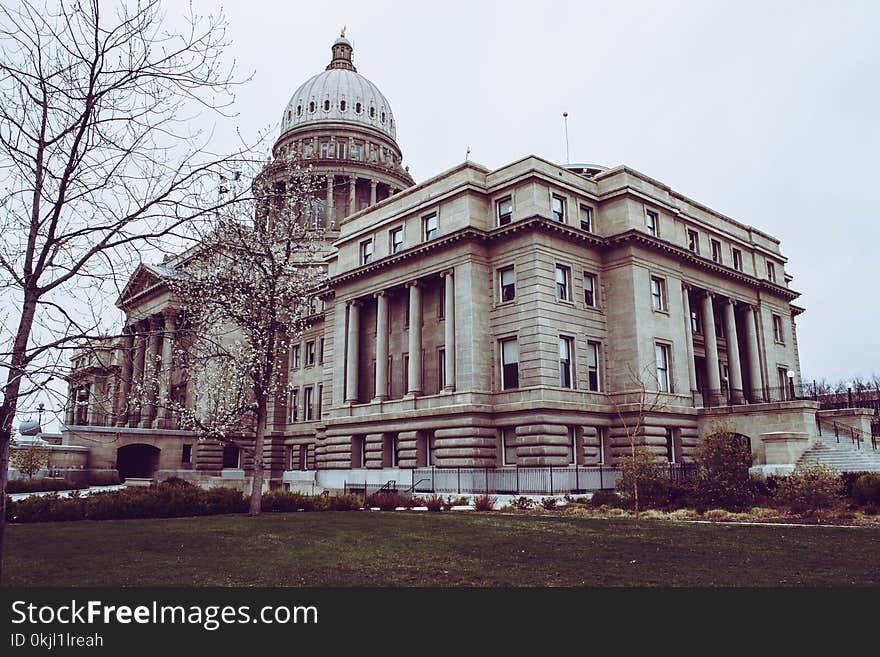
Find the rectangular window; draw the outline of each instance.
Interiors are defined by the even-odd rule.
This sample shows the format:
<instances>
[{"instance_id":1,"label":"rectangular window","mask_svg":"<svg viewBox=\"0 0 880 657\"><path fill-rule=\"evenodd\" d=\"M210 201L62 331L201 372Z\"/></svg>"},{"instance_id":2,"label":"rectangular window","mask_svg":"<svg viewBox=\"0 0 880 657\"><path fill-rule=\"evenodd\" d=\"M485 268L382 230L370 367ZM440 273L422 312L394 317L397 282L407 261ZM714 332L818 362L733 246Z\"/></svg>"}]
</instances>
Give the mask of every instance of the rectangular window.
<instances>
[{"instance_id":1,"label":"rectangular window","mask_svg":"<svg viewBox=\"0 0 880 657\"><path fill-rule=\"evenodd\" d=\"M733 248L732 251L733 266L735 270L739 271L743 271L742 252L738 249Z\"/></svg>"},{"instance_id":2,"label":"rectangular window","mask_svg":"<svg viewBox=\"0 0 880 657\"><path fill-rule=\"evenodd\" d=\"M560 223L565 223L565 198L554 194L551 197L551 219Z\"/></svg>"},{"instance_id":3,"label":"rectangular window","mask_svg":"<svg viewBox=\"0 0 880 657\"><path fill-rule=\"evenodd\" d=\"M320 157L323 158L328 158L329 154L329 143L323 141L320 145Z\"/></svg>"},{"instance_id":4,"label":"rectangular window","mask_svg":"<svg viewBox=\"0 0 880 657\"><path fill-rule=\"evenodd\" d=\"M651 284L652 306L655 311L661 311L665 312L667 309L666 286L663 278L652 276L651 279Z\"/></svg>"},{"instance_id":5,"label":"rectangular window","mask_svg":"<svg viewBox=\"0 0 880 657\"><path fill-rule=\"evenodd\" d=\"M514 300L516 294L515 275L514 266L498 269L499 280L500 300L501 303Z\"/></svg>"},{"instance_id":6,"label":"rectangular window","mask_svg":"<svg viewBox=\"0 0 880 657\"><path fill-rule=\"evenodd\" d=\"M568 427L567 462L571 465L577 465L578 458L577 437L576 429L573 427Z\"/></svg>"},{"instance_id":7,"label":"rectangular window","mask_svg":"<svg viewBox=\"0 0 880 657\"><path fill-rule=\"evenodd\" d=\"M716 337L724 339L725 337L725 326L722 315L722 310L720 305L715 305L713 309L714 313L714 321L715 325Z\"/></svg>"},{"instance_id":8,"label":"rectangular window","mask_svg":"<svg viewBox=\"0 0 880 657\"><path fill-rule=\"evenodd\" d=\"M314 418L313 395L313 387L310 386L303 389L303 401L304 421L312 421Z\"/></svg>"},{"instance_id":9,"label":"rectangular window","mask_svg":"<svg viewBox=\"0 0 880 657\"><path fill-rule=\"evenodd\" d=\"M774 283L777 281L776 276L775 264L767 259L766 263L768 280Z\"/></svg>"},{"instance_id":10,"label":"rectangular window","mask_svg":"<svg viewBox=\"0 0 880 657\"><path fill-rule=\"evenodd\" d=\"M424 217L423 218L424 237L425 241L429 241L437 237L439 226L438 218L436 213L433 213Z\"/></svg>"},{"instance_id":11,"label":"rectangular window","mask_svg":"<svg viewBox=\"0 0 880 657\"><path fill-rule=\"evenodd\" d=\"M310 142L305 145L304 152L304 156L308 158L308 157L312 157L313 153L313 144Z\"/></svg>"},{"instance_id":12,"label":"rectangular window","mask_svg":"<svg viewBox=\"0 0 880 657\"><path fill-rule=\"evenodd\" d=\"M446 294L445 285L445 281L441 280L441 285L439 289L438 296L437 315L439 320L445 320L445 298Z\"/></svg>"},{"instance_id":13,"label":"rectangular window","mask_svg":"<svg viewBox=\"0 0 880 657\"><path fill-rule=\"evenodd\" d=\"M324 364L324 339L323 337L319 339L318 364Z\"/></svg>"},{"instance_id":14,"label":"rectangular window","mask_svg":"<svg viewBox=\"0 0 880 657\"><path fill-rule=\"evenodd\" d=\"M320 420L322 416L323 389L323 385L318 385L318 389L316 407L316 419Z\"/></svg>"},{"instance_id":15,"label":"rectangular window","mask_svg":"<svg viewBox=\"0 0 880 657\"><path fill-rule=\"evenodd\" d=\"M670 428L666 428L666 453L667 459L670 464L674 464L676 462L675 455L675 436L674 429Z\"/></svg>"},{"instance_id":16,"label":"rectangular window","mask_svg":"<svg viewBox=\"0 0 880 657\"><path fill-rule=\"evenodd\" d=\"M693 333L698 334L702 334L702 325L700 311L696 308L692 307L691 312L691 325Z\"/></svg>"},{"instance_id":17,"label":"rectangular window","mask_svg":"<svg viewBox=\"0 0 880 657\"><path fill-rule=\"evenodd\" d=\"M519 387L518 374L518 344L516 338L500 340L502 384L502 390L514 389Z\"/></svg>"},{"instance_id":18,"label":"rectangular window","mask_svg":"<svg viewBox=\"0 0 880 657\"><path fill-rule=\"evenodd\" d=\"M503 226L512 222L512 197L506 197L506 198L499 200L496 204L498 223L499 226Z\"/></svg>"},{"instance_id":19,"label":"rectangular window","mask_svg":"<svg viewBox=\"0 0 880 657\"><path fill-rule=\"evenodd\" d=\"M291 364L292 369L300 369L301 365L300 352L300 345L292 345L292 354L291 358L292 366Z\"/></svg>"},{"instance_id":20,"label":"rectangular window","mask_svg":"<svg viewBox=\"0 0 880 657\"><path fill-rule=\"evenodd\" d=\"M182 447L181 464L191 464L192 460L192 444L184 444Z\"/></svg>"},{"instance_id":21,"label":"rectangular window","mask_svg":"<svg viewBox=\"0 0 880 657\"><path fill-rule=\"evenodd\" d=\"M588 385L589 391L600 391L600 386L599 351L600 342L588 341L587 346Z\"/></svg>"},{"instance_id":22,"label":"rectangular window","mask_svg":"<svg viewBox=\"0 0 880 657\"><path fill-rule=\"evenodd\" d=\"M788 379L787 375L788 369L787 367L777 367L777 374L778 384L780 391L779 400L786 400L790 398L790 392L788 384Z\"/></svg>"},{"instance_id":23,"label":"rectangular window","mask_svg":"<svg viewBox=\"0 0 880 657\"><path fill-rule=\"evenodd\" d=\"M352 159L356 161L362 161L362 156L363 148L361 144L354 143L352 151Z\"/></svg>"},{"instance_id":24,"label":"rectangular window","mask_svg":"<svg viewBox=\"0 0 880 657\"><path fill-rule=\"evenodd\" d=\"M342 142L337 144L337 157L340 159L345 159L346 155L346 143Z\"/></svg>"},{"instance_id":25,"label":"rectangular window","mask_svg":"<svg viewBox=\"0 0 880 657\"><path fill-rule=\"evenodd\" d=\"M598 465L603 465L606 463L605 452L606 448L605 437L605 430L601 427L597 427L597 434L599 443L598 448L598 458L597 456Z\"/></svg>"},{"instance_id":26,"label":"rectangular window","mask_svg":"<svg viewBox=\"0 0 880 657\"><path fill-rule=\"evenodd\" d=\"M403 250L403 243L404 233L402 225L389 231L389 251L392 255Z\"/></svg>"},{"instance_id":27,"label":"rectangular window","mask_svg":"<svg viewBox=\"0 0 880 657\"><path fill-rule=\"evenodd\" d=\"M408 354L403 354L403 369L402 373L403 377L403 389L404 393L408 392L409 386L409 358Z\"/></svg>"},{"instance_id":28,"label":"rectangular window","mask_svg":"<svg viewBox=\"0 0 880 657\"><path fill-rule=\"evenodd\" d=\"M587 232L593 232L593 210L591 207L581 204L579 207L579 216L581 229Z\"/></svg>"},{"instance_id":29,"label":"rectangular window","mask_svg":"<svg viewBox=\"0 0 880 657\"><path fill-rule=\"evenodd\" d=\"M438 349L438 390L441 391L446 387L446 370L445 349Z\"/></svg>"},{"instance_id":30,"label":"rectangular window","mask_svg":"<svg viewBox=\"0 0 880 657\"><path fill-rule=\"evenodd\" d=\"M572 349L573 338L560 336L558 344L559 356L560 386L566 388L573 388L573 347Z\"/></svg>"},{"instance_id":31,"label":"rectangular window","mask_svg":"<svg viewBox=\"0 0 880 657\"><path fill-rule=\"evenodd\" d=\"M722 246L720 240L711 239L712 256L712 260L716 263L723 264L722 257Z\"/></svg>"},{"instance_id":32,"label":"rectangular window","mask_svg":"<svg viewBox=\"0 0 880 657\"><path fill-rule=\"evenodd\" d=\"M655 344L656 373L658 385L658 391L663 392L671 392L669 363L670 365L670 349L668 345L662 344Z\"/></svg>"},{"instance_id":33,"label":"rectangular window","mask_svg":"<svg viewBox=\"0 0 880 657\"><path fill-rule=\"evenodd\" d=\"M688 242L688 246L689 250L699 255L699 236L696 230L687 229Z\"/></svg>"},{"instance_id":34,"label":"rectangular window","mask_svg":"<svg viewBox=\"0 0 880 657\"><path fill-rule=\"evenodd\" d=\"M585 272L583 280L584 300L586 306L592 307L596 307L596 275Z\"/></svg>"},{"instance_id":35,"label":"rectangular window","mask_svg":"<svg viewBox=\"0 0 880 657\"><path fill-rule=\"evenodd\" d=\"M646 210L645 220L647 229L649 234L656 237L659 235L659 218L657 213L651 210Z\"/></svg>"},{"instance_id":36,"label":"rectangular window","mask_svg":"<svg viewBox=\"0 0 880 657\"><path fill-rule=\"evenodd\" d=\"M569 294L570 268L562 265L556 265L555 273L556 291L557 299L566 301L570 299Z\"/></svg>"},{"instance_id":37,"label":"rectangular window","mask_svg":"<svg viewBox=\"0 0 880 657\"><path fill-rule=\"evenodd\" d=\"M784 344L785 340L784 339L783 327L782 318L780 315L773 314L772 317L774 340L778 343Z\"/></svg>"},{"instance_id":38,"label":"rectangular window","mask_svg":"<svg viewBox=\"0 0 880 657\"><path fill-rule=\"evenodd\" d=\"M517 462L516 445L516 434L515 429L509 428L511 429L501 429L502 466L515 466Z\"/></svg>"},{"instance_id":39,"label":"rectangular window","mask_svg":"<svg viewBox=\"0 0 880 657\"><path fill-rule=\"evenodd\" d=\"M373 258L373 243L372 238L361 243L361 264L363 265L372 263Z\"/></svg>"},{"instance_id":40,"label":"rectangular window","mask_svg":"<svg viewBox=\"0 0 880 657\"><path fill-rule=\"evenodd\" d=\"M294 389L290 391L289 414L289 422L293 423L298 421L298 389Z\"/></svg>"},{"instance_id":41,"label":"rectangular window","mask_svg":"<svg viewBox=\"0 0 880 657\"><path fill-rule=\"evenodd\" d=\"M306 366L313 366L315 363L315 358L316 354L314 341L306 342Z\"/></svg>"},{"instance_id":42,"label":"rectangular window","mask_svg":"<svg viewBox=\"0 0 880 657\"><path fill-rule=\"evenodd\" d=\"M241 467L241 453L239 447L233 443L225 443L223 448L222 467L224 469L237 469Z\"/></svg>"}]
</instances>

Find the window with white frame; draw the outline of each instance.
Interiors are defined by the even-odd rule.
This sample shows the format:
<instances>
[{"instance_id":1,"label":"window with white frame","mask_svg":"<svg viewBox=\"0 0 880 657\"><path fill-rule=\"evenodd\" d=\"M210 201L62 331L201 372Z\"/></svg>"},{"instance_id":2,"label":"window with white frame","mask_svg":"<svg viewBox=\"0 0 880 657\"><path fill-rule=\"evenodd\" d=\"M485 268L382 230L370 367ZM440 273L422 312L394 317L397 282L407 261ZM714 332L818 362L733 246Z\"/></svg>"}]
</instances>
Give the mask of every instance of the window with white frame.
<instances>
[{"instance_id":1,"label":"window with white frame","mask_svg":"<svg viewBox=\"0 0 880 657\"><path fill-rule=\"evenodd\" d=\"M501 442L502 466L514 466L517 464L516 441L516 433L514 428L506 428L501 430Z\"/></svg>"},{"instance_id":2,"label":"window with white frame","mask_svg":"<svg viewBox=\"0 0 880 657\"><path fill-rule=\"evenodd\" d=\"M571 465L578 465L578 448L577 431L575 427L568 427L567 461Z\"/></svg>"},{"instance_id":3,"label":"window with white frame","mask_svg":"<svg viewBox=\"0 0 880 657\"><path fill-rule=\"evenodd\" d=\"M688 246L689 250L699 255L699 236L697 231L690 229L687 230L688 242Z\"/></svg>"},{"instance_id":4,"label":"window with white frame","mask_svg":"<svg viewBox=\"0 0 880 657\"><path fill-rule=\"evenodd\" d=\"M774 339L776 343L785 344L782 317L776 314L772 314L772 320Z\"/></svg>"},{"instance_id":5,"label":"window with white frame","mask_svg":"<svg viewBox=\"0 0 880 657\"><path fill-rule=\"evenodd\" d=\"M429 241L434 239L438 236L439 224L437 213L435 212L423 217L423 229L425 241Z\"/></svg>"},{"instance_id":6,"label":"window with white frame","mask_svg":"<svg viewBox=\"0 0 880 657\"><path fill-rule=\"evenodd\" d=\"M565 198L554 193L551 197L551 219L560 223L565 223Z\"/></svg>"},{"instance_id":7,"label":"window with white frame","mask_svg":"<svg viewBox=\"0 0 880 657\"><path fill-rule=\"evenodd\" d=\"M498 270L499 284L499 298L501 303L513 301L516 295L516 283L514 266L502 268Z\"/></svg>"},{"instance_id":8,"label":"window with white frame","mask_svg":"<svg viewBox=\"0 0 880 657\"><path fill-rule=\"evenodd\" d=\"M733 268L738 271L743 271L743 265L742 252L738 249L732 247L732 252Z\"/></svg>"},{"instance_id":9,"label":"window with white frame","mask_svg":"<svg viewBox=\"0 0 880 657\"><path fill-rule=\"evenodd\" d=\"M652 308L656 311L666 312L667 310L666 284L665 279L653 275L650 280L651 284Z\"/></svg>"},{"instance_id":10,"label":"window with white frame","mask_svg":"<svg viewBox=\"0 0 880 657\"><path fill-rule=\"evenodd\" d=\"M444 348L438 349L438 360L437 364L438 370L438 390L442 391L446 385L446 353Z\"/></svg>"},{"instance_id":11,"label":"window with white frame","mask_svg":"<svg viewBox=\"0 0 880 657\"><path fill-rule=\"evenodd\" d=\"M560 336L558 345L559 353L560 386L566 388L574 388L573 338L565 336Z\"/></svg>"},{"instance_id":12,"label":"window with white frame","mask_svg":"<svg viewBox=\"0 0 880 657\"><path fill-rule=\"evenodd\" d=\"M369 239L362 242L360 246L361 248L361 264L363 265L372 263L373 257L373 239Z\"/></svg>"},{"instance_id":13,"label":"window with white frame","mask_svg":"<svg viewBox=\"0 0 880 657\"><path fill-rule=\"evenodd\" d=\"M557 299L566 301L570 300L569 292L570 288L570 276L571 272L569 267L557 264L555 268L555 275L556 293Z\"/></svg>"},{"instance_id":14,"label":"window with white frame","mask_svg":"<svg viewBox=\"0 0 880 657\"><path fill-rule=\"evenodd\" d=\"M656 374L659 392L671 392L670 365L670 348L668 344L655 343Z\"/></svg>"},{"instance_id":15,"label":"window with white frame","mask_svg":"<svg viewBox=\"0 0 880 657\"><path fill-rule=\"evenodd\" d=\"M584 301L586 306L592 307L596 307L596 282L597 280L595 275L584 271L583 281Z\"/></svg>"},{"instance_id":16,"label":"window with white frame","mask_svg":"<svg viewBox=\"0 0 880 657\"><path fill-rule=\"evenodd\" d=\"M303 413L305 421L312 421L314 418L313 393L314 393L313 387L309 386L303 389Z\"/></svg>"},{"instance_id":17,"label":"window with white frame","mask_svg":"<svg viewBox=\"0 0 880 657\"><path fill-rule=\"evenodd\" d=\"M401 226L389 230L389 251L392 255L403 250L404 236L404 228Z\"/></svg>"},{"instance_id":18,"label":"window with white frame","mask_svg":"<svg viewBox=\"0 0 880 657\"><path fill-rule=\"evenodd\" d=\"M722 251L722 245L720 241L712 238L711 242L712 258L713 262L720 264L723 264Z\"/></svg>"},{"instance_id":19,"label":"window with white frame","mask_svg":"<svg viewBox=\"0 0 880 657\"><path fill-rule=\"evenodd\" d=\"M362 161L363 146L361 144L355 143L352 147L352 159L356 161Z\"/></svg>"},{"instance_id":20,"label":"window with white frame","mask_svg":"<svg viewBox=\"0 0 880 657\"><path fill-rule=\"evenodd\" d=\"M598 453L597 457L598 465L604 465L606 462L605 453L606 449L605 432L604 427L597 427L598 447Z\"/></svg>"},{"instance_id":21,"label":"window with white frame","mask_svg":"<svg viewBox=\"0 0 880 657\"><path fill-rule=\"evenodd\" d=\"M599 368L600 343L595 341L587 341L587 371L588 373L587 384L589 391L600 391L600 366Z\"/></svg>"},{"instance_id":22,"label":"window with white frame","mask_svg":"<svg viewBox=\"0 0 880 657\"><path fill-rule=\"evenodd\" d=\"M295 388L290 391L289 412L289 421L292 423L298 421L298 404L299 398L298 393L298 389Z\"/></svg>"},{"instance_id":23,"label":"window with white frame","mask_svg":"<svg viewBox=\"0 0 880 657\"><path fill-rule=\"evenodd\" d=\"M320 158L326 159L329 155L329 142L322 142L320 145Z\"/></svg>"},{"instance_id":24,"label":"window with white frame","mask_svg":"<svg viewBox=\"0 0 880 657\"><path fill-rule=\"evenodd\" d=\"M581 229L587 232L593 232L593 211L592 207L580 203L579 208L579 217Z\"/></svg>"},{"instance_id":25,"label":"window with white frame","mask_svg":"<svg viewBox=\"0 0 880 657\"><path fill-rule=\"evenodd\" d=\"M645 215L645 221L648 232L653 236L657 237L659 234L659 217L657 212L650 210L646 210Z\"/></svg>"},{"instance_id":26,"label":"window with white frame","mask_svg":"<svg viewBox=\"0 0 880 657\"><path fill-rule=\"evenodd\" d=\"M667 461L671 464L676 463L676 454L675 456L676 449L675 430L667 427L665 432L666 444L666 453Z\"/></svg>"},{"instance_id":27,"label":"window with white frame","mask_svg":"<svg viewBox=\"0 0 880 657\"><path fill-rule=\"evenodd\" d=\"M305 346L306 350L305 357L305 365L308 367L314 365L316 356L315 341L308 341Z\"/></svg>"},{"instance_id":28,"label":"window with white frame","mask_svg":"<svg viewBox=\"0 0 880 657\"><path fill-rule=\"evenodd\" d=\"M316 412L315 410L316 419L320 420L322 417L323 390L323 389L323 384L318 385L317 389Z\"/></svg>"},{"instance_id":29,"label":"window with white frame","mask_svg":"<svg viewBox=\"0 0 880 657\"><path fill-rule=\"evenodd\" d=\"M519 387L518 374L518 345L516 337L500 340L501 374L502 390L514 389Z\"/></svg>"},{"instance_id":30,"label":"window with white frame","mask_svg":"<svg viewBox=\"0 0 880 657\"><path fill-rule=\"evenodd\" d=\"M766 261L767 275L769 281L775 283L777 282L775 265L772 261L768 260Z\"/></svg>"},{"instance_id":31,"label":"window with white frame","mask_svg":"<svg viewBox=\"0 0 880 657\"><path fill-rule=\"evenodd\" d=\"M497 218L499 226L503 226L512 222L512 197L508 196L496 202Z\"/></svg>"},{"instance_id":32,"label":"window with white frame","mask_svg":"<svg viewBox=\"0 0 880 657\"><path fill-rule=\"evenodd\" d=\"M301 365L300 350L300 345L296 344L291 347L291 369L300 369Z\"/></svg>"}]
</instances>

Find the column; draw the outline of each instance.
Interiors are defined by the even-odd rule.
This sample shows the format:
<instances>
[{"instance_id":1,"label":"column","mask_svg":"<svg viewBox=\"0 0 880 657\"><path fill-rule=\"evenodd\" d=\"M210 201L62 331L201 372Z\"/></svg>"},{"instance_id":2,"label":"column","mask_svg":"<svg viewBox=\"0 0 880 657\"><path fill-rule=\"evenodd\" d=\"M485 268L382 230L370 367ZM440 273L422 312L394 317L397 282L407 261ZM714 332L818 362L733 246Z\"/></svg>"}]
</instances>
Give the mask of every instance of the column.
<instances>
[{"instance_id":1,"label":"column","mask_svg":"<svg viewBox=\"0 0 880 657\"><path fill-rule=\"evenodd\" d=\"M349 209L348 214L351 215L356 212L356 176L349 176Z\"/></svg>"},{"instance_id":2,"label":"column","mask_svg":"<svg viewBox=\"0 0 880 657\"><path fill-rule=\"evenodd\" d=\"M358 401L358 374L359 352L359 301L355 300L350 300L347 305L348 311L348 324L346 358L346 387L345 402L354 403Z\"/></svg>"},{"instance_id":3,"label":"column","mask_svg":"<svg viewBox=\"0 0 880 657\"><path fill-rule=\"evenodd\" d=\"M369 182L371 183L370 198L370 205L372 206L377 203L377 188L378 180L373 179Z\"/></svg>"},{"instance_id":4,"label":"column","mask_svg":"<svg viewBox=\"0 0 880 657\"><path fill-rule=\"evenodd\" d=\"M454 297L455 293L453 268L441 273L444 283L444 324L444 346L445 382L444 391L455 391L455 308Z\"/></svg>"},{"instance_id":5,"label":"column","mask_svg":"<svg viewBox=\"0 0 880 657\"><path fill-rule=\"evenodd\" d=\"M161 370L159 374L158 409L156 418L153 424L154 428L169 428L170 411L169 406L169 396L171 385L173 350L173 339L175 327L175 317L177 313L176 309L166 309L163 313L163 329L161 337Z\"/></svg>"},{"instance_id":6,"label":"column","mask_svg":"<svg viewBox=\"0 0 880 657\"><path fill-rule=\"evenodd\" d=\"M759 354L759 349L755 316L755 307L749 304L746 308L745 318L746 336L748 351L748 361L750 376L750 382L749 395L751 403L759 403L763 401L763 384L761 374Z\"/></svg>"},{"instance_id":7,"label":"column","mask_svg":"<svg viewBox=\"0 0 880 657\"><path fill-rule=\"evenodd\" d=\"M138 426L144 428L152 427L152 421L156 414L157 396L157 388L158 358L161 347L161 319L153 315L148 322L149 333L146 337L146 352L143 376L144 399L145 403L142 407L140 420Z\"/></svg>"},{"instance_id":8,"label":"column","mask_svg":"<svg viewBox=\"0 0 880 657\"><path fill-rule=\"evenodd\" d=\"M725 306L725 330L727 342L727 352L730 375L730 384L731 402L734 404L741 404L745 403L743 392L742 373L735 317L735 301L729 298Z\"/></svg>"},{"instance_id":9,"label":"column","mask_svg":"<svg viewBox=\"0 0 880 657\"><path fill-rule=\"evenodd\" d=\"M327 182L326 199L327 227L331 227L335 226L334 201L334 195L333 195L335 180L335 175L329 173L326 178Z\"/></svg>"},{"instance_id":10,"label":"column","mask_svg":"<svg viewBox=\"0 0 880 657\"><path fill-rule=\"evenodd\" d=\"M135 343L134 352L133 371L131 383L131 394L138 400L133 411L129 413L129 420L128 425L132 427L136 427L141 416L143 405L143 392L146 346L147 335L144 331L143 323L138 323L135 327Z\"/></svg>"},{"instance_id":11,"label":"column","mask_svg":"<svg viewBox=\"0 0 880 657\"><path fill-rule=\"evenodd\" d=\"M706 359L708 380L708 392L707 399L708 405L713 406L719 405L721 401L721 392L720 371L714 318L713 303L712 299L714 295L710 292L706 291L702 301L703 328L705 340Z\"/></svg>"},{"instance_id":12,"label":"column","mask_svg":"<svg viewBox=\"0 0 880 657\"><path fill-rule=\"evenodd\" d=\"M387 399L388 379L389 324L388 297L386 291L381 291L374 294L377 301L376 340L376 373L374 402Z\"/></svg>"},{"instance_id":13,"label":"column","mask_svg":"<svg viewBox=\"0 0 880 657\"><path fill-rule=\"evenodd\" d=\"M68 396L65 411L65 425L70 426L75 423L75 414L76 402L77 386L75 380L68 380Z\"/></svg>"},{"instance_id":14,"label":"column","mask_svg":"<svg viewBox=\"0 0 880 657\"><path fill-rule=\"evenodd\" d=\"M122 352L122 356L120 361L121 369L121 379L117 391L118 397L116 401L117 415L116 426L125 426L128 424L129 408L129 398L133 374L134 352L133 354L134 338L131 326L127 326L124 330L124 334Z\"/></svg>"},{"instance_id":15,"label":"column","mask_svg":"<svg viewBox=\"0 0 880 657\"><path fill-rule=\"evenodd\" d=\"M695 367L695 358L693 342L693 333L689 292L691 288L689 285L682 283L682 291L685 325L686 347L686 352L690 389L693 396L697 391L697 383Z\"/></svg>"},{"instance_id":16,"label":"column","mask_svg":"<svg viewBox=\"0 0 880 657\"><path fill-rule=\"evenodd\" d=\"M421 334L422 314L421 291L418 281L414 281L407 284L409 291L409 332L408 349L409 359L407 396L421 395L422 391L422 339Z\"/></svg>"}]
</instances>

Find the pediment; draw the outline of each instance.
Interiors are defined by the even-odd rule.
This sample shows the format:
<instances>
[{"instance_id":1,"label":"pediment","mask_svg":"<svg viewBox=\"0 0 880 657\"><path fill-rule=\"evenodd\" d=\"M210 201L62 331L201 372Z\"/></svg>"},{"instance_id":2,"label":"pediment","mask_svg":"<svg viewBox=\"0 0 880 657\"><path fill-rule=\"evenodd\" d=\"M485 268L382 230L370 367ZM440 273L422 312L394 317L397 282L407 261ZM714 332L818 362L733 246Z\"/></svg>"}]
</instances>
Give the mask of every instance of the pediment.
<instances>
[{"instance_id":1,"label":"pediment","mask_svg":"<svg viewBox=\"0 0 880 657\"><path fill-rule=\"evenodd\" d=\"M120 308L125 308L136 302L136 300L143 292L161 285L164 277L161 271L155 267L147 264L141 263L134 271L116 302L116 306Z\"/></svg>"}]
</instances>

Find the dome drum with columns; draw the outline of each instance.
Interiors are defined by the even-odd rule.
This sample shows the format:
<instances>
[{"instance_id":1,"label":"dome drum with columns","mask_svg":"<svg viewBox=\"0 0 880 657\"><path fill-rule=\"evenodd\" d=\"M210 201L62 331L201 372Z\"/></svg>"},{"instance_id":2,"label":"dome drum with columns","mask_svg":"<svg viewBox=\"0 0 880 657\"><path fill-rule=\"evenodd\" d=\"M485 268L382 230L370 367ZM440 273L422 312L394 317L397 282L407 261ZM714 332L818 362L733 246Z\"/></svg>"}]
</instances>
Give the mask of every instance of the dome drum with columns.
<instances>
[{"instance_id":1,"label":"dome drum with columns","mask_svg":"<svg viewBox=\"0 0 880 657\"><path fill-rule=\"evenodd\" d=\"M273 148L273 156L276 160L294 155L312 166L317 174L324 177L326 184L320 203L325 208L326 224L331 230L340 224L345 217L377 203L414 184L407 170L402 164L402 153L396 141L395 121L390 105L385 97L374 84L358 73L352 62L352 46L343 36L332 45L333 57L326 70L310 78L295 91L282 116L280 136ZM270 164L264 173L271 176L277 169Z\"/></svg>"}]
</instances>

